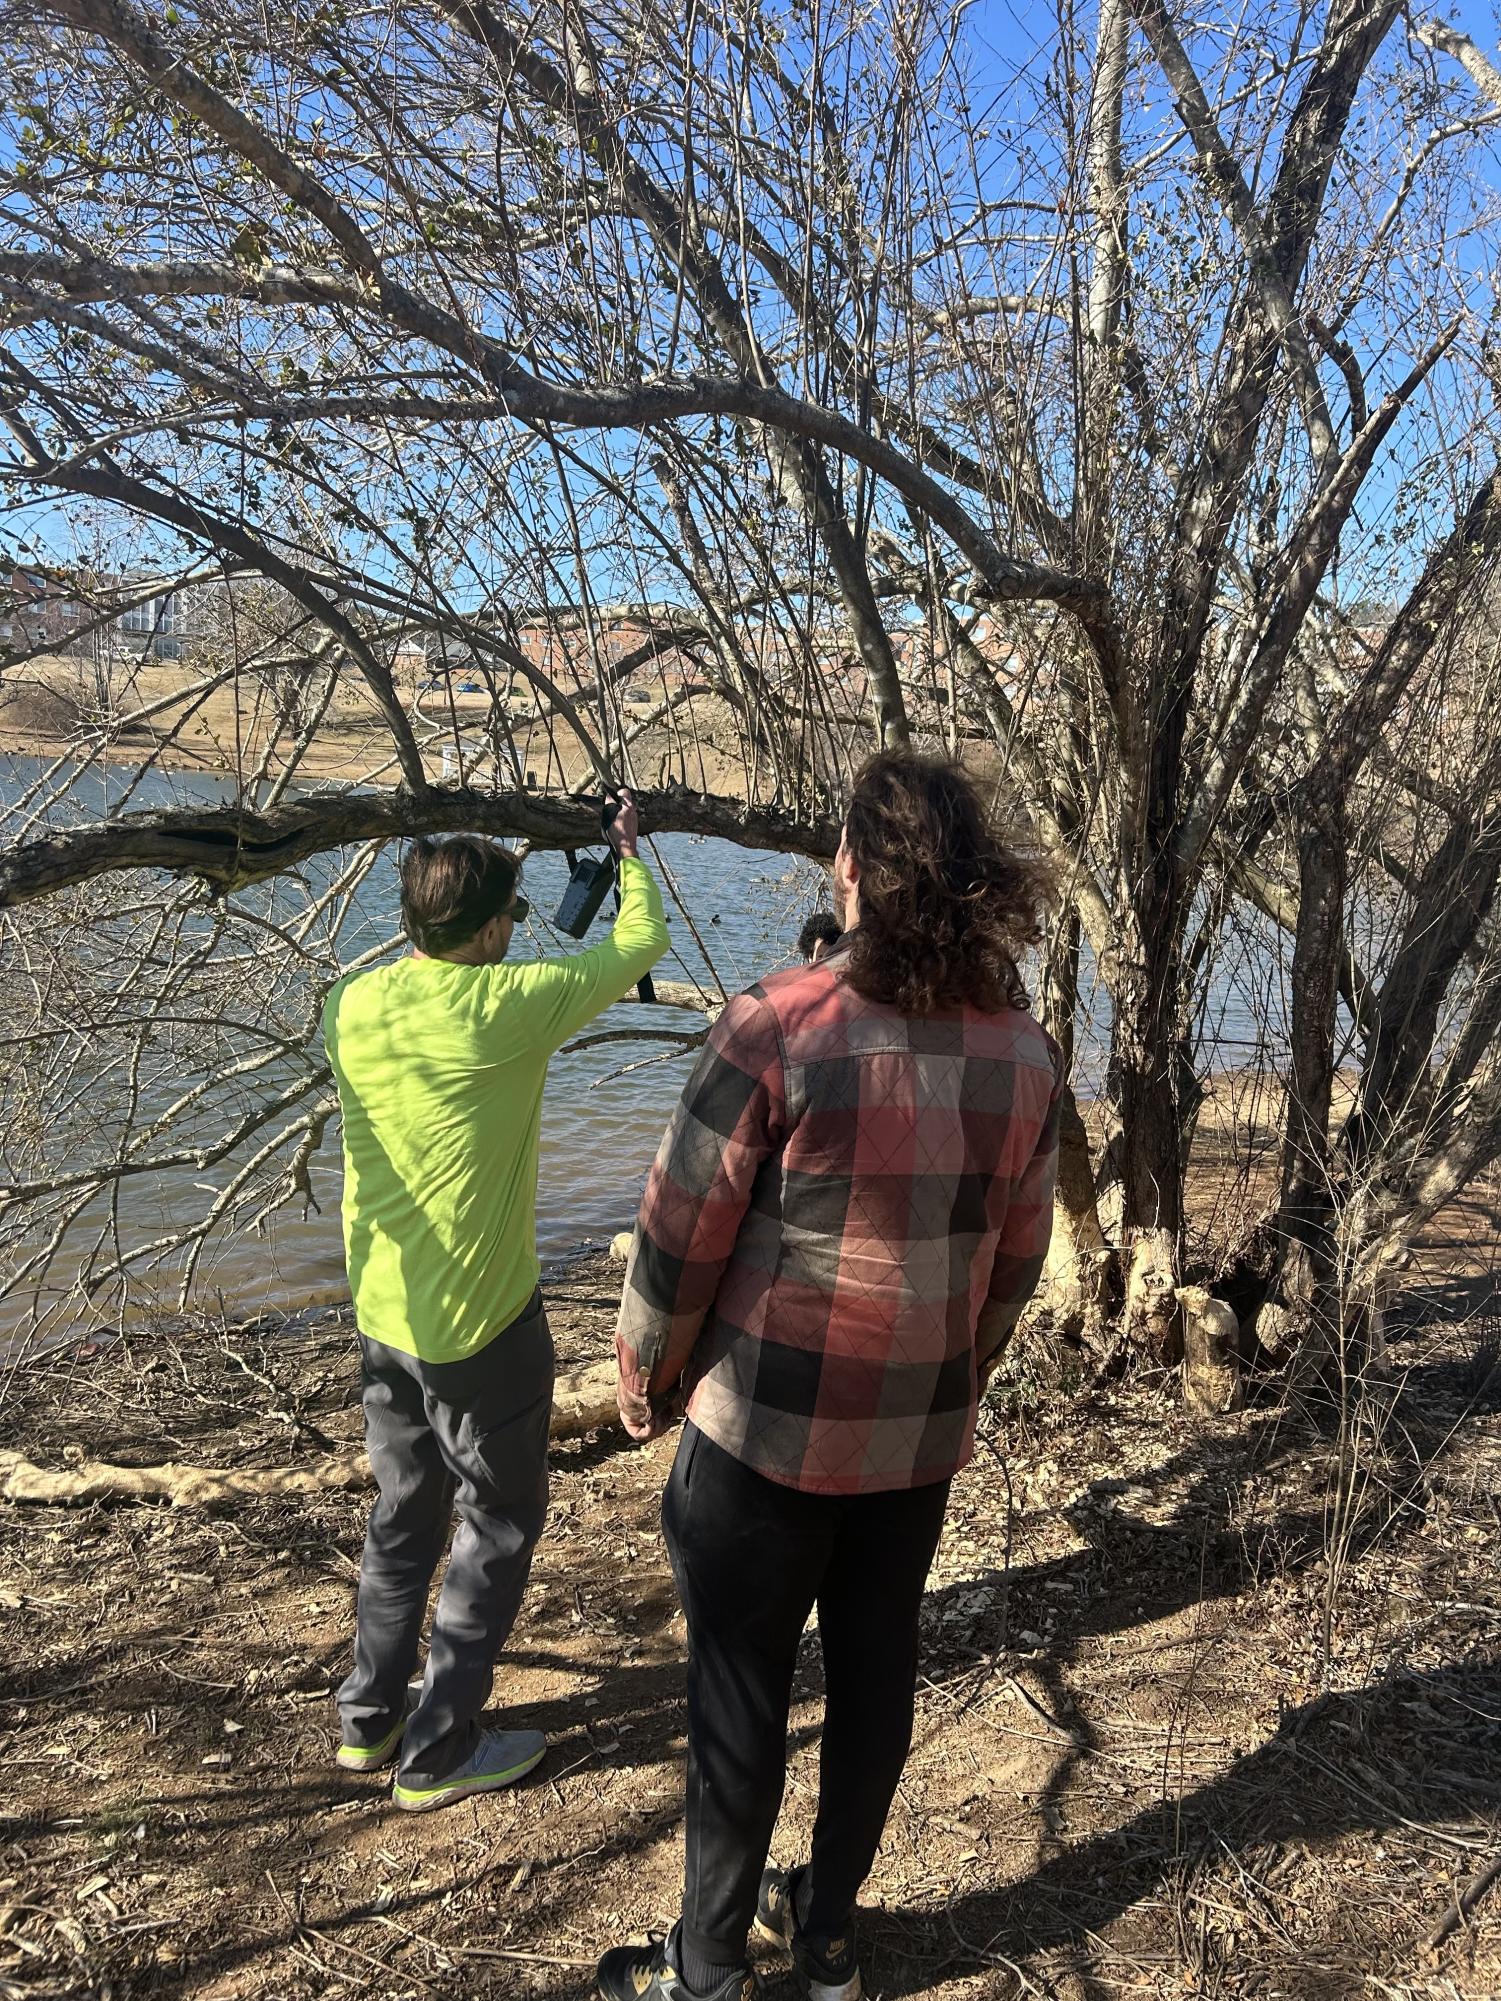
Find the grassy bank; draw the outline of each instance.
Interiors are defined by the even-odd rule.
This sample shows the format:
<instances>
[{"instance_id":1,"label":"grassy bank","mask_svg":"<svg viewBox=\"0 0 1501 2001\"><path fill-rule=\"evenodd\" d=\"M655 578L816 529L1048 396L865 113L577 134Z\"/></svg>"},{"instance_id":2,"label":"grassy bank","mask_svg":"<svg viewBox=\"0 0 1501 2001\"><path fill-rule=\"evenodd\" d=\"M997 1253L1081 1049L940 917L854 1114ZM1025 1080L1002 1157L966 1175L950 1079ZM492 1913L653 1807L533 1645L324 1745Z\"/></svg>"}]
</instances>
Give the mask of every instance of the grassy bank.
<instances>
[{"instance_id":1,"label":"grassy bank","mask_svg":"<svg viewBox=\"0 0 1501 2001\"><path fill-rule=\"evenodd\" d=\"M272 778L280 772L297 736L262 680L250 673L203 691L203 671L177 662L150 661L117 667L106 718L91 668L65 657L45 656L9 672L0 688L0 752L50 759L91 751L107 738L110 764L129 769L150 761L165 770L248 776L264 767ZM648 728L653 706L637 704L622 711L624 729L643 726L631 749L638 781L645 784L677 783L733 798L744 797L744 771L735 723L722 701L700 695ZM399 778L387 725L369 689L353 671L341 681L311 739L296 752L301 779L395 784ZM463 693L459 681L453 690L401 687L432 781L456 780L461 749L470 783L497 783L494 763L486 747L493 705L485 692ZM520 715L510 730L520 764L540 789L562 789L590 780L592 767L567 721Z\"/></svg>"}]
</instances>

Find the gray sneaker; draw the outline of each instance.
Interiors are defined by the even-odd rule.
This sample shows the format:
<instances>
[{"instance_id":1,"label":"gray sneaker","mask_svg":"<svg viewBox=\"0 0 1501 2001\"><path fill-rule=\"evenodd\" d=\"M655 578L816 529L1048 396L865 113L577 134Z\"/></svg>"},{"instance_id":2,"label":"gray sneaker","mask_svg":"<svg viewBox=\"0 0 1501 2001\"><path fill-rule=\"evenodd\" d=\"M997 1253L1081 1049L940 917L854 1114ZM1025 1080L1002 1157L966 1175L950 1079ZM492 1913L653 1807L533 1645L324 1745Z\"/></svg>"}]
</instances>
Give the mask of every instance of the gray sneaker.
<instances>
[{"instance_id":1,"label":"gray sneaker","mask_svg":"<svg viewBox=\"0 0 1501 2001\"><path fill-rule=\"evenodd\" d=\"M366 1772L377 1770L390 1764L397 1754L409 1720L420 1699L422 1682L416 1681L408 1685L404 1714L387 1735L376 1743L368 1746L342 1741L336 1754L336 1765L345 1771Z\"/></svg>"},{"instance_id":2,"label":"gray sneaker","mask_svg":"<svg viewBox=\"0 0 1501 2001\"><path fill-rule=\"evenodd\" d=\"M471 1758L436 1785L409 1785L398 1778L393 1789L394 1804L406 1811L426 1811L441 1808L474 1794L502 1789L526 1775L540 1762L548 1746L544 1734L534 1730L507 1731L495 1730L483 1732Z\"/></svg>"}]
</instances>

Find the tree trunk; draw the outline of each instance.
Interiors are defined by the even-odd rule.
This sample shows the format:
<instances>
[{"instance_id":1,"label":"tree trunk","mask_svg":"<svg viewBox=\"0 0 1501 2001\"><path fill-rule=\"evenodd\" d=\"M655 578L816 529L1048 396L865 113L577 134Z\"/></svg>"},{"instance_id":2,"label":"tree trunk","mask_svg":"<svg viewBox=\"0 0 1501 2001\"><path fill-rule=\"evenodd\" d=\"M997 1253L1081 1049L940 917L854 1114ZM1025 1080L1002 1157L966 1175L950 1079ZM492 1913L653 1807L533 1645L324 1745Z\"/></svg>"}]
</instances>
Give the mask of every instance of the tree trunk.
<instances>
[{"instance_id":1,"label":"tree trunk","mask_svg":"<svg viewBox=\"0 0 1501 2001\"><path fill-rule=\"evenodd\" d=\"M1203 1416L1221 1415L1239 1408L1243 1400L1240 1366L1240 1330L1236 1315L1229 1305L1198 1285L1178 1288L1177 1299L1182 1310L1184 1343L1183 1384L1185 1400L1190 1409Z\"/></svg>"},{"instance_id":2,"label":"tree trunk","mask_svg":"<svg viewBox=\"0 0 1501 2001\"><path fill-rule=\"evenodd\" d=\"M1083 1348L1094 1361L1103 1361L1111 1349L1107 1332L1115 1263L1100 1224L1088 1135L1071 1090L1065 1088L1060 1111L1059 1165L1052 1237L1038 1297L1062 1339Z\"/></svg>"},{"instance_id":3,"label":"tree trunk","mask_svg":"<svg viewBox=\"0 0 1501 2001\"><path fill-rule=\"evenodd\" d=\"M0 1449L0 1498L16 1503L87 1505L105 1501L159 1500L184 1508L220 1508L257 1500L365 1487L373 1483L368 1456L362 1446L330 1455L301 1468L204 1467L174 1462L138 1467L81 1459L61 1470L37 1466L16 1450ZM615 1422L617 1365L611 1359L563 1373L556 1384L550 1430L553 1439L575 1437Z\"/></svg>"},{"instance_id":4,"label":"tree trunk","mask_svg":"<svg viewBox=\"0 0 1501 2001\"><path fill-rule=\"evenodd\" d=\"M1112 1062L1120 1110L1119 1167L1121 1190L1121 1239L1127 1253L1124 1332L1128 1343L1162 1365L1174 1366L1183 1358L1181 1314L1176 1295L1183 1221L1183 1139L1176 1093L1180 1070L1178 1010L1179 943L1174 913L1164 907L1154 948L1143 953L1118 994Z\"/></svg>"},{"instance_id":5,"label":"tree trunk","mask_svg":"<svg viewBox=\"0 0 1501 2001\"><path fill-rule=\"evenodd\" d=\"M1112 1350L1110 1321L1116 1262L1102 1227L1089 1136L1072 1089L1065 1085L1060 1108L1059 1161L1052 1235L1038 1298L1059 1337L1082 1349L1096 1362L1104 1362ZM1040 1009L1043 1024L1060 1048L1065 1078L1072 1073L1076 1040L1082 932L1077 911L1070 909L1060 915L1049 952Z\"/></svg>"},{"instance_id":6,"label":"tree trunk","mask_svg":"<svg viewBox=\"0 0 1501 2001\"><path fill-rule=\"evenodd\" d=\"M1340 1372L1342 1341L1335 1230L1336 1215L1329 1128L1333 1086L1338 975L1344 940L1344 904L1348 875L1348 824L1343 798L1328 792L1299 800L1304 817L1298 845L1299 911L1292 967L1291 1065L1287 1095L1278 1229L1280 1293L1294 1316L1303 1357L1311 1379L1332 1388Z\"/></svg>"}]
</instances>

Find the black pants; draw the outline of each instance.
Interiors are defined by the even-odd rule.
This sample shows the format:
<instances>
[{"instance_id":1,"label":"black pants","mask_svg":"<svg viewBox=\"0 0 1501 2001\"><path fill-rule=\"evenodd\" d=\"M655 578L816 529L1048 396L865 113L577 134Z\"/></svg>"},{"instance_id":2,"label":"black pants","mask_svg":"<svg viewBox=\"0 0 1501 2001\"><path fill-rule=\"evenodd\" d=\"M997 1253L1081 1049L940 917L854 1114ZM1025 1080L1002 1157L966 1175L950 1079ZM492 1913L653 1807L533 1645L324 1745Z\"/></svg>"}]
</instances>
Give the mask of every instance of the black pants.
<instances>
[{"instance_id":1,"label":"black pants","mask_svg":"<svg viewBox=\"0 0 1501 2001\"><path fill-rule=\"evenodd\" d=\"M843 1931L874 1858L911 1740L920 1602L943 1522L949 1483L851 1498L810 1495L768 1481L688 1424L663 1499L664 1530L688 1624L688 1772L684 1930L687 1944L710 1961L741 1963L785 1783L788 1711L799 1639L816 1602L824 1658L826 1706L806 1930L830 1938Z\"/></svg>"},{"instance_id":2,"label":"black pants","mask_svg":"<svg viewBox=\"0 0 1501 2001\"><path fill-rule=\"evenodd\" d=\"M401 1776L414 1782L443 1780L472 1754L478 1737L477 1720L490 1695L495 1662L518 1612L548 1502L547 1456L554 1373L553 1344L540 1292L520 1315L474 1356L436 1365L360 1337L367 1446L380 1495L370 1515L360 1575L354 1668L337 1696L346 1743L377 1744L401 1717L417 1655L431 1582L457 1508L459 1520L435 1611L423 1690L402 1742Z\"/></svg>"}]
</instances>

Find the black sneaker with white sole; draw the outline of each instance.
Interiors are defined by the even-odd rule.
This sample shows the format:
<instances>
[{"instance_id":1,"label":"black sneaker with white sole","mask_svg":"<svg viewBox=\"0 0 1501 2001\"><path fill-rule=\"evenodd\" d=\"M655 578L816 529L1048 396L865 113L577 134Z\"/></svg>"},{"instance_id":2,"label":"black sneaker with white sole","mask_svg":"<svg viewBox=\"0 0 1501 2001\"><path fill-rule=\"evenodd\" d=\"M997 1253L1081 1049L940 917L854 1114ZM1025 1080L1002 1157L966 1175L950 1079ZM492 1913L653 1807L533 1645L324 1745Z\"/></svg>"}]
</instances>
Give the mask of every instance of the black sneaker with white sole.
<instances>
[{"instance_id":1,"label":"black sneaker with white sole","mask_svg":"<svg viewBox=\"0 0 1501 2001\"><path fill-rule=\"evenodd\" d=\"M757 1978L748 1968L742 1968L708 1991L689 1988L679 1969L677 1946L678 1926L668 1936L645 1945L616 1947L605 1953L598 1965L596 1984L601 2001L755 2001L760 1991Z\"/></svg>"},{"instance_id":2,"label":"black sneaker with white sole","mask_svg":"<svg viewBox=\"0 0 1501 2001\"><path fill-rule=\"evenodd\" d=\"M770 1866L763 1875L758 1898L756 1929L763 1937L787 1949L812 2001L859 2001L863 1991L857 1960L853 1920L844 1935L822 1938L805 1933L796 1918L796 1884L801 1871L784 1871Z\"/></svg>"}]
</instances>

